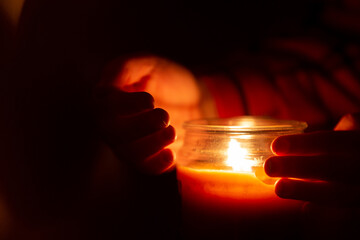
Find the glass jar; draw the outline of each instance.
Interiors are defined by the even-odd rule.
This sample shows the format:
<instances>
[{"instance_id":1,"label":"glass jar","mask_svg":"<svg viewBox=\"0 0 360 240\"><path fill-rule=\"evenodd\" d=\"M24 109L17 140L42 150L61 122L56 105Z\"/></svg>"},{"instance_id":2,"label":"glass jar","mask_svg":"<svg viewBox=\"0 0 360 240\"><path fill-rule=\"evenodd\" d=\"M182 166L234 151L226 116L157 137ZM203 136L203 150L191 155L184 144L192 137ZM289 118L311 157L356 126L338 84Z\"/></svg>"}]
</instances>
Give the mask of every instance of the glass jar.
<instances>
[{"instance_id":1,"label":"glass jar","mask_svg":"<svg viewBox=\"0 0 360 240\"><path fill-rule=\"evenodd\" d=\"M222 119L205 119L190 121L184 124L185 132L184 143L177 156L177 176L179 184L179 189L182 199L182 209L185 229L190 233L187 237L189 239L207 236L234 239L242 237L257 238L267 237L273 229L271 222L286 223L297 215L301 205L300 201L281 199L275 195L274 186L276 179L270 178L264 173L263 166L264 161L273 154L271 150L271 143L277 136L302 133L307 126L305 122L259 117L245 116L241 117ZM259 231L259 223L263 223L262 231Z\"/></svg>"}]
</instances>

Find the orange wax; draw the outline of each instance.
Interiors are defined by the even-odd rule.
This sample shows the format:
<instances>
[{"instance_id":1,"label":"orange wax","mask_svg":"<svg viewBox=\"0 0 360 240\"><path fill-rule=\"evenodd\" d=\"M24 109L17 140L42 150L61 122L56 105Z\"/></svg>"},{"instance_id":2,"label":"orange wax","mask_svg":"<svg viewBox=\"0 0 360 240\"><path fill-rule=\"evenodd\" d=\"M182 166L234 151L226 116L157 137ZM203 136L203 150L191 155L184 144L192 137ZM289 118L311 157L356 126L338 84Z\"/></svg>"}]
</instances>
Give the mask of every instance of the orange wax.
<instances>
[{"instance_id":1,"label":"orange wax","mask_svg":"<svg viewBox=\"0 0 360 240\"><path fill-rule=\"evenodd\" d=\"M254 173L247 173L217 170L195 169L186 167L178 166L177 171L177 176L179 183L179 189L182 199L184 226L194 238L203 237L205 233L212 237L216 236L229 239L237 239L241 236L245 236L251 238L261 238L267 236L272 231L276 231L276 226L286 223L287 225L291 222L295 224L293 220L298 220L297 218L302 202L293 200L287 200L277 197L274 191L274 185L270 185L266 184L257 178ZM293 233L286 233L286 238Z\"/></svg>"}]
</instances>

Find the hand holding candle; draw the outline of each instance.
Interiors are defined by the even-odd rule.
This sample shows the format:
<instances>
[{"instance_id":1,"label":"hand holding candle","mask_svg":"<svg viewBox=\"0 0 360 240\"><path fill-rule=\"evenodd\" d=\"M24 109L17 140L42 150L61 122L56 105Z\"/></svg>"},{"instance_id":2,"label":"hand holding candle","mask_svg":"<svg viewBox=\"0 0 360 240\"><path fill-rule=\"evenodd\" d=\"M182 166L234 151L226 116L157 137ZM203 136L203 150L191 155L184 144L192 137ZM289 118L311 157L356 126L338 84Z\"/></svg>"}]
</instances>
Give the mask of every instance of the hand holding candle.
<instances>
[{"instance_id":1,"label":"hand holding candle","mask_svg":"<svg viewBox=\"0 0 360 240\"><path fill-rule=\"evenodd\" d=\"M212 239L216 237L227 239L251 238L260 239L271 236L275 236L279 239L290 239L297 235L295 226L300 212L301 201L288 200L277 197L274 190L274 180L261 173L264 159L272 155L270 148L270 144L275 137L288 133L301 133L306 126L305 122L287 121L268 118L246 116L237 118L221 119L206 119L196 120L185 123L186 134L184 140L184 144L178 155L177 168L177 173L182 201L182 210L187 239L206 238ZM287 230L278 232L277 225L283 225Z\"/></svg>"},{"instance_id":2,"label":"hand holding candle","mask_svg":"<svg viewBox=\"0 0 360 240\"><path fill-rule=\"evenodd\" d=\"M265 170L268 175L281 178L277 183L275 188L277 195L283 198L294 199L298 199L308 201L304 206L304 212L307 219L307 231L306 235L311 236L313 240L317 238L328 239L352 239L358 235L360 195L360 180L359 176L360 160L359 162L360 150L359 146L360 140L360 135L359 126L360 122L359 114L354 114L343 117L335 128L335 131L328 131L286 136L282 136L276 139L272 145L272 150L277 156L271 157L264 163Z\"/></svg>"},{"instance_id":3,"label":"hand holding candle","mask_svg":"<svg viewBox=\"0 0 360 240\"><path fill-rule=\"evenodd\" d=\"M199 90L196 84L194 76L188 70L176 63L162 58L150 55L136 55L117 58L108 65L104 72L103 78L99 85L100 90L96 97L100 111L100 128L107 143L118 157L134 166L143 172L154 174L159 174L171 169L174 157L172 151L164 148L171 144L171 150L177 149L173 143L175 139L174 126L178 135L182 131L181 126L182 122L191 118L199 118ZM170 122L169 115L171 115L171 127Z\"/></svg>"},{"instance_id":4,"label":"hand holding candle","mask_svg":"<svg viewBox=\"0 0 360 240\"><path fill-rule=\"evenodd\" d=\"M130 92L146 92L152 95L154 101L153 103L155 107L165 109L171 117L171 124L176 129L177 135L177 141L169 147L175 151L180 147L183 131L182 126L183 122L192 119L196 119L201 117L200 104L201 93L197 82L194 76L188 69L173 61L153 55L148 55L144 54L140 55L123 56L116 59L109 63L106 69L101 85L109 85L121 91Z\"/></svg>"},{"instance_id":5,"label":"hand holding candle","mask_svg":"<svg viewBox=\"0 0 360 240\"><path fill-rule=\"evenodd\" d=\"M357 128L355 122L348 122L356 118L346 116L335 129L340 131L326 131L278 137L272 144L272 150L277 156L271 157L266 161L264 167L267 174L273 177L283 177L278 182L276 186L276 193L281 197L286 198L297 199L325 204L346 205L360 205L360 180L359 175L360 163L359 159L360 153L360 132ZM297 178L296 180L288 178Z\"/></svg>"},{"instance_id":6,"label":"hand holding candle","mask_svg":"<svg viewBox=\"0 0 360 240\"><path fill-rule=\"evenodd\" d=\"M175 140L175 131L173 127L169 125L169 115L165 110L158 108L154 108L154 101L151 95L145 92L140 92L130 93L121 91L114 88L104 88L97 95L98 111L100 111L99 124L101 133L105 141L113 150L119 159L143 172L151 174L160 174L173 166L173 153L168 149L163 149Z\"/></svg>"}]
</instances>

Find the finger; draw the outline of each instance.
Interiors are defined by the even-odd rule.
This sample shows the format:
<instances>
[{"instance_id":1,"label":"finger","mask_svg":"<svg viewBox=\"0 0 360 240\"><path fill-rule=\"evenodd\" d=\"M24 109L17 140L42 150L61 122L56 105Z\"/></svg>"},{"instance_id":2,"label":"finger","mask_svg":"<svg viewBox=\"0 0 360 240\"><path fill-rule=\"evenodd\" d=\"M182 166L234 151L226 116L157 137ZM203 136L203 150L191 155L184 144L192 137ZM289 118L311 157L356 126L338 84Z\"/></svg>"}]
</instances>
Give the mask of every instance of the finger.
<instances>
[{"instance_id":1,"label":"finger","mask_svg":"<svg viewBox=\"0 0 360 240\"><path fill-rule=\"evenodd\" d=\"M355 113L351 114L348 114L342 117L334 129L335 131L348 130L360 130L360 113Z\"/></svg>"},{"instance_id":2,"label":"finger","mask_svg":"<svg viewBox=\"0 0 360 240\"><path fill-rule=\"evenodd\" d=\"M278 196L282 198L300 200L313 202L325 204L342 205L348 205L346 206L356 205L360 204L360 187L358 186L346 185L329 182L321 181L311 181L299 180L283 178L278 181L275 186L275 191Z\"/></svg>"},{"instance_id":3,"label":"finger","mask_svg":"<svg viewBox=\"0 0 360 240\"><path fill-rule=\"evenodd\" d=\"M331 154L360 154L360 149L358 145L360 141L360 131L323 131L321 132L317 132L311 133L281 136L275 139L272 144L272 151L277 155L308 155Z\"/></svg>"},{"instance_id":4,"label":"finger","mask_svg":"<svg viewBox=\"0 0 360 240\"><path fill-rule=\"evenodd\" d=\"M115 114L125 115L134 114L143 111L150 110L154 108L154 98L149 93L145 92L131 92L133 93L121 91L113 87L108 88L98 88L95 93L95 100L97 104L97 110L102 114L114 115Z\"/></svg>"},{"instance_id":5,"label":"finger","mask_svg":"<svg viewBox=\"0 0 360 240\"><path fill-rule=\"evenodd\" d=\"M138 165L140 171L149 174L154 175L158 175L171 170L174 169L175 164L174 163L174 156L173 152L169 149L164 149L158 153L146 159Z\"/></svg>"},{"instance_id":6,"label":"finger","mask_svg":"<svg viewBox=\"0 0 360 240\"><path fill-rule=\"evenodd\" d=\"M152 110L135 115L127 116L121 116L114 118L105 119L101 124L106 139L111 142L117 143L127 143L146 136L151 134L157 131L167 127L169 123L169 115L165 110L158 108Z\"/></svg>"},{"instance_id":7,"label":"finger","mask_svg":"<svg viewBox=\"0 0 360 240\"><path fill-rule=\"evenodd\" d=\"M360 180L357 175L360 166L360 162L352 156L344 156L340 157L334 156L326 156L322 155L320 156L280 156L271 157L265 161L264 168L265 172L271 177L284 177L308 179L326 180L356 183L360 182Z\"/></svg>"},{"instance_id":8,"label":"finger","mask_svg":"<svg viewBox=\"0 0 360 240\"><path fill-rule=\"evenodd\" d=\"M149 157L157 153L170 144L174 142L176 136L174 128L171 125L166 128L164 128L150 135L144 137L133 142L129 144L117 144L113 146L113 148L117 155L121 158L129 159L133 164L137 165Z\"/></svg>"}]
</instances>

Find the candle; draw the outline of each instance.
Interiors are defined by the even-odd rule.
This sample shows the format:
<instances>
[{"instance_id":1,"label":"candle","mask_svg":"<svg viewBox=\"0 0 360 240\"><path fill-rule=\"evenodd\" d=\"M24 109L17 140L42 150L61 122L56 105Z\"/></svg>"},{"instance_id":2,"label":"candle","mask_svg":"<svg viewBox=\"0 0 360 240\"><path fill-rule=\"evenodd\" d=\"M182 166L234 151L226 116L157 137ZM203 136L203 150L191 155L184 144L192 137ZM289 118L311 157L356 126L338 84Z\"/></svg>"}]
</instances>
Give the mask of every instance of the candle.
<instances>
[{"instance_id":1,"label":"candle","mask_svg":"<svg viewBox=\"0 0 360 240\"><path fill-rule=\"evenodd\" d=\"M276 120L268 118L252 117L241 117L228 119L209 119L192 121L185 124L186 133L183 146L179 152L177 164L177 175L182 201L183 221L187 239L209 238L234 239L246 238L255 239L267 238L271 235L286 238L299 234L290 225L295 226L299 220L297 217L302 203L299 201L282 199L276 196L274 189L275 180L267 177L262 167L264 160L271 155L270 145L273 139L281 135L301 132L307 125L301 122ZM286 231L277 231L278 228L288 227Z\"/></svg>"}]
</instances>

